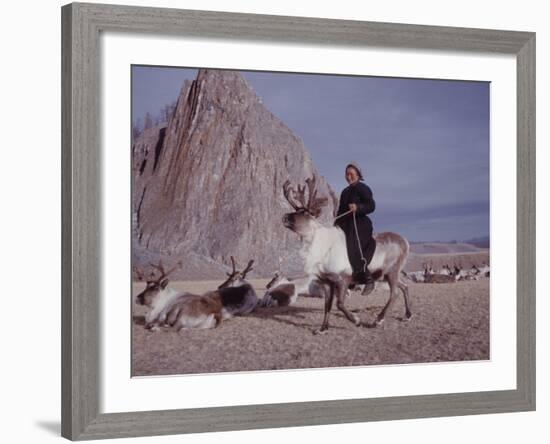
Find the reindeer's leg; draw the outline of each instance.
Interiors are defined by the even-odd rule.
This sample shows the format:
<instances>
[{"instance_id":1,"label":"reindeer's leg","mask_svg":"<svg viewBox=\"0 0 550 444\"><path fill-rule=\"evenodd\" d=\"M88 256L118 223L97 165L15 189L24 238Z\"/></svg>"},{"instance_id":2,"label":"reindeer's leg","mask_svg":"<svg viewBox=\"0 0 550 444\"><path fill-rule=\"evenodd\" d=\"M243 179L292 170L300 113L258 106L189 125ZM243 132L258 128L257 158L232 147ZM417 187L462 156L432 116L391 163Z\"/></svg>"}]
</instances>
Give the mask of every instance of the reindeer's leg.
<instances>
[{"instance_id":1,"label":"reindeer's leg","mask_svg":"<svg viewBox=\"0 0 550 444\"><path fill-rule=\"evenodd\" d=\"M170 326L174 326L180 316L181 311L182 309L181 304L178 304L178 305L174 307L168 312L165 323Z\"/></svg>"},{"instance_id":2,"label":"reindeer's leg","mask_svg":"<svg viewBox=\"0 0 550 444\"><path fill-rule=\"evenodd\" d=\"M325 291L325 304L324 317L323 322L320 329L314 331L314 334L318 334L325 333L328 329L329 324L328 319L329 321L329 315L332 308L334 296L334 289L333 285L330 285L328 291Z\"/></svg>"},{"instance_id":3,"label":"reindeer's leg","mask_svg":"<svg viewBox=\"0 0 550 444\"><path fill-rule=\"evenodd\" d=\"M357 326L361 325L359 317L348 310L345 306L345 301L347 289L347 283L344 279L340 279L335 287L337 302L337 308L344 313L347 319L353 323Z\"/></svg>"},{"instance_id":4,"label":"reindeer's leg","mask_svg":"<svg viewBox=\"0 0 550 444\"><path fill-rule=\"evenodd\" d=\"M408 290L408 286L398 279L397 285L401 290L403 293L405 304L405 316L404 320L409 320L412 316L412 314L410 308L409 294Z\"/></svg>"},{"instance_id":5,"label":"reindeer's leg","mask_svg":"<svg viewBox=\"0 0 550 444\"><path fill-rule=\"evenodd\" d=\"M386 276L386 278L390 287L390 296L385 306L379 314L374 322L367 324L367 327L375 327L383 322L385 315L387 311L391 306L395 300L397 296L398 282L398 273L391 271Z\"/></svg>"}]
</instances>

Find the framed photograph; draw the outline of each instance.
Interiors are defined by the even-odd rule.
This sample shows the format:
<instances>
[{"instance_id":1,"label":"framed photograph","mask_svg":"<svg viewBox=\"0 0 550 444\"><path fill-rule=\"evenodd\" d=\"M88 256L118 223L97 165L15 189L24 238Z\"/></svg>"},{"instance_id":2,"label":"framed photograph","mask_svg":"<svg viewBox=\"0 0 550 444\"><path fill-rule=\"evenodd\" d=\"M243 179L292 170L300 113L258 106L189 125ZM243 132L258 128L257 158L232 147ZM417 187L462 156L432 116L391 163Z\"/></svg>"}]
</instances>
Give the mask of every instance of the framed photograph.
<instances>
[{"instance_id":1,"label":"framed photograph","mask_svg":"<svg viewBox=\"0 0 550 444\"><path fill-rule=\"evenodd\" d=\"M62 435L70 439L93 439L535 410L535 37L534 33L75 3L62 7L63 95L63 158Z\"/></svg>"}]
</instances>

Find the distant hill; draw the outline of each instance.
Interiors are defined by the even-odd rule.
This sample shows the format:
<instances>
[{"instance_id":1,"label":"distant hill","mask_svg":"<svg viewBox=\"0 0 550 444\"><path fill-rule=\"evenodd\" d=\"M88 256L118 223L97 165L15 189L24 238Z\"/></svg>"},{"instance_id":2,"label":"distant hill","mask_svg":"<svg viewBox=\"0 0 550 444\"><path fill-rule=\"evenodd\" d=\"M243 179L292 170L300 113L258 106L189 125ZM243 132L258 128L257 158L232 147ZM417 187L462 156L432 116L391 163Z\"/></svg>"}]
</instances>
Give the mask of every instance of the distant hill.
<instances>
[{"instance_id":1,"label":"distant hill","mask_svg":"<svg viewBox=\"0 0 550 444\"><path fill-rule=\"evenodd\" d=\"M490 240L489 236L483 236L485 237L479 237L466 240L463 242L474 245L481 248L490 248Z\"/></svg>"},{"instance_id":2,"label":"distant hill","mask_svg":"<svg viewBox=\"0 0 550 444\"><path fill-rule=\"evenodd\" d=\"M427 253L466 252L472 252L477 251L480 249L486 249L490 248L490 236L482 236L459 241L454 240L450 241L409 241L411 247L411 251L415 251L420 254Z\"/></svg>"},{"instance_id":3,"label":"distant hill","mask_svg":"<svg viewBox=\"0 0 550 444\"><path fill-rule=\"evenodd\" d=\"M460 242L453 243L435 242L426 242L422 243L411 243L410 248L411 253L418 254L434 254L457 253L476 252L485 250L487 249L470 243Z\"/></svg>"}]
</instances>

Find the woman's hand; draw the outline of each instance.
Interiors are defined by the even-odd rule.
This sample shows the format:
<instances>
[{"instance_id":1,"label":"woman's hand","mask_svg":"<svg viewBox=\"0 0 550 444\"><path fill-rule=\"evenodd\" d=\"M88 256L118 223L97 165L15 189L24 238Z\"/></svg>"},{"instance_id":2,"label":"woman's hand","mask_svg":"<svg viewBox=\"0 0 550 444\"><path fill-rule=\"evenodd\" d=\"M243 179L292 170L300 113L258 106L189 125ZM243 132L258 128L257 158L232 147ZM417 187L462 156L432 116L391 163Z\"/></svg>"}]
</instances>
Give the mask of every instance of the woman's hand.
<instances>
[{"instance_id":1,"label":"woman's hand","mask_svg":"<svg viewBox=\"0 0 550 444\"><path fill-rule=\"evenodd\" d=\"M349 204L349 209L353 212L355 213L357 210L357 205L355 204Z\"/></svg>"}]
</instances>

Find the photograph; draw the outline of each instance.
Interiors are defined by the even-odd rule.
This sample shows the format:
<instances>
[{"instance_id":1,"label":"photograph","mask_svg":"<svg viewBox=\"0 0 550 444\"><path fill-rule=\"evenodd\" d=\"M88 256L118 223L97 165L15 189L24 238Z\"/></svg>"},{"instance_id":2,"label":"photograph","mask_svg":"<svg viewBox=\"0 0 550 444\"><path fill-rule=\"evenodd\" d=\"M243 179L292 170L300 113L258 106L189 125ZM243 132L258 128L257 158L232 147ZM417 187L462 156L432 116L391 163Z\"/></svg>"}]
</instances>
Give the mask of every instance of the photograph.
<instances>
[{"instance_id":1,"label":"photograph","mask_svg":"<svg viewBox=\"0 0 550 444\"><path fill-rule=\"evenodd\" d=\"M338 443L348 441L463 444L480 442L504 444L547 441L550 397L549 323L543 320L550 298L541 296L550 237L550 201L543 190L550 189L550 148L548 92L550 37L549 16L543 2L465 1L451 9L434 0L378 2L320 2L231 0L91 0L79 1L6 2L3 12L3 153L3 245L8 301L18 302L3 332L3 441L11 444L79 442L223 444Z\"/></svg>"},{"instance_id":2,"label":"photograph","mask_svg":"<svg viewBox=\"0 0 550 444\"><path fill-rule=\"evenodd\" d=\"M132 377L217 373L333 368L356 366L485 361L491 359L490 334L490 82L478 81L217 69L198 67L131 65L131 73L131 222L132 266L131 271Z\"/></svg>"}]
</instances>

